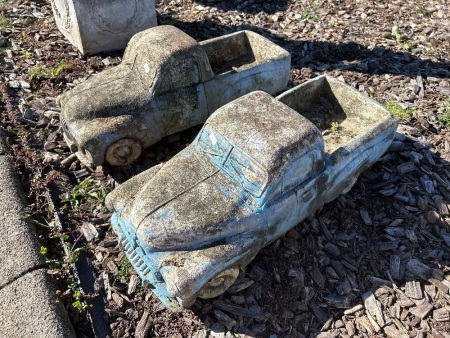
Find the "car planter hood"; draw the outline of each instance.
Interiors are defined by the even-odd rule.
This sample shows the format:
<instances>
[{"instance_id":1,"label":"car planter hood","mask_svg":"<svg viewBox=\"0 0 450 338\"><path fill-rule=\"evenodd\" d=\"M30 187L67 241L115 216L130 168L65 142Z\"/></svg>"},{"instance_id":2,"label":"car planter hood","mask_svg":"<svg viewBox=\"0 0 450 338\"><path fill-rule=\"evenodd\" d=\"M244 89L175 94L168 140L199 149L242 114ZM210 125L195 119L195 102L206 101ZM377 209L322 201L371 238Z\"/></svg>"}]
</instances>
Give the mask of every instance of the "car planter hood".
<instances>
[{"instance_id":1,"label":"car planter hood","mask_svg":"<svg viewBox=\"0 0 450 338\"><path fill-rule=\"evenodd\" d=\"M89 166L97 166L105 162L116 166L127 165L135 161L145 147L150 146L166 136L205 122L209 115L223 105L251 91L260 90L273 94L285 89L290 71L290 53L254 32L242 31L198 43L192 38L173 26L159 26L136 34L129 42L121 64L93 76L58 98L65 140L83 163Z\"/></svg>"},{"instance_id":2,"label":"car planter hood","mask_svg":"<svg viewBox=\"0 0 450 338\"><path fill-rule=\"evenodd\" d=\"M323 76L307 82L275 98L264 92L250 93L224 106L211 115L193 143L166 163L152 168L122 184L107 196L107 207L113 211L112 225L126 254L144 282L149 285L166 306L174 310L191 306L197 297L210 298L225 292L235 281L240 271L253 259L260 249L278 238L324 204L350 189L360 173L374 163L386 150L392 141L398 121L381 105L334 78Z\"/></svg>"}]
</instances>

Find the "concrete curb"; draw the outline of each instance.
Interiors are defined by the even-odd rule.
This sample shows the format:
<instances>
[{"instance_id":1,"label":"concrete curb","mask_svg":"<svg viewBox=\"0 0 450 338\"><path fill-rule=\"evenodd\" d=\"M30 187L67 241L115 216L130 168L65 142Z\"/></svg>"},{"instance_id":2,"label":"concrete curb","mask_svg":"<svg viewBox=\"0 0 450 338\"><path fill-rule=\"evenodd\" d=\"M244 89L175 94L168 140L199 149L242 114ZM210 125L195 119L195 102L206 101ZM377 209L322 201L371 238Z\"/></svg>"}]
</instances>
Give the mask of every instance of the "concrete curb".
<instances>
[{"instance_id":1,"label":"concrete curb","mask_svg":"<svg viewBox=\"0 0 450 338\"><path fill-rule=\"evenodd\" d=\"M0 337L56 337L76 337L63 306L55 297L55 289L45 271L45 266L39 251L39 245L35 235L34 228L20 216L24 214L27 204L19 181L12 165L11 157L8 153L4 136L0 127L0 216L2 220L0 224L0 240L2 244L0 248L0 300Z\"/></svg>"}]
</instances>

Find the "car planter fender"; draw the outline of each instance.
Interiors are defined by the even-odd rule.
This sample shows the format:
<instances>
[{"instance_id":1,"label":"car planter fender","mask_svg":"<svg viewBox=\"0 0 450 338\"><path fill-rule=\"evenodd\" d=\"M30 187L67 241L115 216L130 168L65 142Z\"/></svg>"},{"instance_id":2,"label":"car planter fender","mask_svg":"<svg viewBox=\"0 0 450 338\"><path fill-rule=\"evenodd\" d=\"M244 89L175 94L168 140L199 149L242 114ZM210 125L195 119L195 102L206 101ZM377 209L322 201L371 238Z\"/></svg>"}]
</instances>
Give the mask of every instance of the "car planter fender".
<instances>
[{"instance_id":1,"label":"car planter fender","mask_svg":"<svg viewBox=\"0 0 450 338\"><path fill-rule=\"evenodd\" d=\"M143 149L157 142L163 137L205 122L209 115L221 106L251 91L261 90L275 95L286 87L290 72L290 53L258 34L250 31L241 31L198 43L192 38L173 26L159 26L138 33L129 42L121 64L93 76L58 98L58 102L61 107L61 120L65 139L71 149L85 165L93 167L107 162L114 166L127 165L135 161Z\"/></svg>"},{"instance_id":2,"label":"car planter fender","mask_svg":"<svg viewBox=\"0 0 450 338\"><path fill-rule=\"evenodd\" d=\"M171 309L189 307L197 297L210 298L226 291L237 276L237 271L243 269L262 248L275 240L323 205L351 189L359 174L373 164L388 148L393 138L398 122L383 106L334 78L321 76L292 89L275 98L264 92L253 92L223 106L210 116L192 144L164 164L140 174L119 186L106 197L107 207L113 211L112 224L130 260L144 282L148 283L164 304Z\"/></svg>"}]
</instances>

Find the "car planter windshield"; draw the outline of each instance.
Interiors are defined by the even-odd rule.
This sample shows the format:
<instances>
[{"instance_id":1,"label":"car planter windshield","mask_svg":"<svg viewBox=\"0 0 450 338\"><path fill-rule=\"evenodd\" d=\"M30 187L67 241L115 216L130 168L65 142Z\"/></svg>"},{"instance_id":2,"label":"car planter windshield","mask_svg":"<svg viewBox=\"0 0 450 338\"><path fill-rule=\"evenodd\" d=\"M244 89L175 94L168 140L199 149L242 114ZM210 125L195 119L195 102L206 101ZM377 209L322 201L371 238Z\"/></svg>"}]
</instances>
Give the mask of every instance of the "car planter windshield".
<instances>
[{"instance_id":1,"label":"car planter windshield","mask_svg":"<svg viewBox=\"0 0 450 338\"><path fill-rule=\"evenodd\" d=\"M112 224L127 255L144 282L148 284L167 307L177 309L191 306L197 297L210 298L225 292L235 281L240 271L256 256L260 249L277 239L324 204L351 189L360 173L373 164L386 150L392 141L398 122L383 106L334 78L322 76L294 88L275 98L264 92L253 92L227 104L211 115L193 143L171 159L136 176L118 187L107 196L107 207L113 211Z\"/></svg>"}]
</instances>

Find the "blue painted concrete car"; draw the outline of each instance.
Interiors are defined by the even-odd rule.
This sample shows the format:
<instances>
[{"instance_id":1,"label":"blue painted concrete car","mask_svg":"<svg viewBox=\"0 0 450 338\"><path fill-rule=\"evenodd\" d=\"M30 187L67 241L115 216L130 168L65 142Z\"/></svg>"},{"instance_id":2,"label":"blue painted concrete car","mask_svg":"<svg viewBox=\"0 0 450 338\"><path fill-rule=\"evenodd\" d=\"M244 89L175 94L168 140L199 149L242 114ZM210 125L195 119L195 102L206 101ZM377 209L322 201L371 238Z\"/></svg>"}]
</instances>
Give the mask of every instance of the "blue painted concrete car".
<instances>
[{"instance_id":1,"label":"blue painted concrete car","mask_svg":"<svg viewBox=\"0 0 450 338\"><path fill-rule=\"evenodd\" d=\"M226 291L233 283L241 270L256 256L260 249L277 239L320 207L351 188L360 173L374 163L385 152L392 140L397 126L397 120L382 106L352 88L333 78L323 76L307 82L275 98L266 93L257 91L246 95L224 106L211 115L193 143L169 161L148 170L117 187L107 198L107 207L113 211L112 224L126 254L142 279L169 308L189 307L197 297L212 298Z\"/></svg>"}]
</instances>

